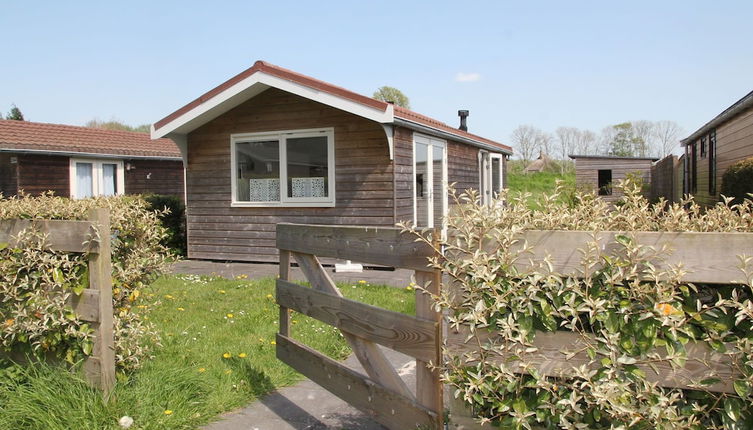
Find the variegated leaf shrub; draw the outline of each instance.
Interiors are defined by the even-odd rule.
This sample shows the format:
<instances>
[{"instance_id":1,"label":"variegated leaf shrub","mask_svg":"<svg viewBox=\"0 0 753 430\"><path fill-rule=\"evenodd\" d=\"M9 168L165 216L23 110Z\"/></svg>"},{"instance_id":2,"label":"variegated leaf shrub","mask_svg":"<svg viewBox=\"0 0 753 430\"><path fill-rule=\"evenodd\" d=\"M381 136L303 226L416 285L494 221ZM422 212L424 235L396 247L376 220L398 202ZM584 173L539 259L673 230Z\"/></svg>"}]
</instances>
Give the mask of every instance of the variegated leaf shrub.
<instances>
[{"instance_id":1,"label":"variegated leaf shrub","mask_svg":"<svg viewBox=\"0 0 753 430\"><path fill-rule=\"evenodd\" d=\"M72 363L91 353L91 328L75 314L68 303L71 296L79 294L88 286L87 255L51 251L44 243L45 238L38 232L27 229L19 235L20 245L0 244L0 347L15 354L30 353L38 357L56 356ZM166 235L156 212L147 209L147 204L139 197L125 196L72 200L47 194L38 197L22 196L0 200L0 219L51 219L86 220L91 208L109 208L111 226L112 272L116 366L123 371L137 369L149 355L151 347L160 341L149 322L144 320L145 312L134 312L136 307L145 308L147 299L141 290L165 269L168 259L168 252L159 242Z\"/></svg>"},{"instance_id":2,"label":"variegated leaf shrub","mask_svg":"<svg viewBox=\"0 0 753 430\"><path fill-rule=\"evenodd\" d=\"M615 207L588 193L567 193L560 187L535 210L526 206L527 196L501 199L491 206L481 205L475 191L454 198L457 204L448 218L448 237L436 249L444 254L431 263L443 271L447 286L435 300L437 309L445 312L450 330L460 330L472 353L445 348L445 362L440 366L443 382L468 404L482 423L492 423L503 428L594 429L753 429L753 317L751 256L740 255L741 278L748 283L722 286L696 285L680 282L682 271L693 267L656 268L668 251L637 245L631 232L647 231L753 232L753 206L750 201L734 207L723 203L704 211L690 199L674 205L650 205L641 195L638 185L623 182L624 197ZM576 278L553 273L546 258L527 269L516 268L515 261L527 257L521 234L527 230L621 231L610 254L594 242L582 248L581 276ZM658 386L647 377L660 363L678 368L686 363L688 346L700 341L730 359L738 378L733 383L735 393L719 394L706 389L719 381L719 375L709 374L684 389ZM536 333L561 331L578 333L579 344L563 348L563 356L585 355L587 363L553 376L543 375L534 364Z\"/></svg>"}]
</instances>

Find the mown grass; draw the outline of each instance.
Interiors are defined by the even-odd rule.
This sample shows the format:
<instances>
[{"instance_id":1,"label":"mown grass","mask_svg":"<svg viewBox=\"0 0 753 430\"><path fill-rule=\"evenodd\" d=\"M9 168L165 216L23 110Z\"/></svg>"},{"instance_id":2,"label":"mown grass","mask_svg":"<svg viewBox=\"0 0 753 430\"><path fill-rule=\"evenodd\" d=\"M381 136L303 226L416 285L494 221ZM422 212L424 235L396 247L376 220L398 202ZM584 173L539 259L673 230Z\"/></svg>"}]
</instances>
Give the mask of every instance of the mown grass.
<instances>
[{"instance_id":1,"label":"mown grass","mask_svg":"<svg viewBox=\"0 0 753 430\"><path fill-rule=\"evenodd\" d=\"M159 279L143 296L155 303L143 310L162 334L162 345L142 369L129 376L121 375L108 402L104 402L98 392L86 386L79 376L58 368L42 365L21 368L14 366L0 371L0 429L117 429L119 417L130 416L135 420L131 429L179 429L192 428L210 421L220 413L239 407L276 388L296 383L302 377L275 358L274 336L277 331L278 310L273 298L274 283L272 279L249 281L191 276L172 276ZM351 352L336 329L296 313L292 319L292 331L295 338L336 359L342 359ZM349 298L404 313L414 313L414 293L402 289L358 283L354 285L341 285L341 290Z\"/></svg>"},{"instance_id":2,"label":"mown grass","mask_svg":"<svg viewBox=\"0 0 753 430\"><path fill-rule=\"evenodd\" d=\"M552 194L556 187L557 182L561 181L562 185L568 190L575 191L575 176L573 172L557 173L559 172L540 172L534 173L508 172L507 183L511 198L515 198L524 193L531 193L527 200L529 207L534 208L538 207L543 197Z\"/></svg>"}]
</instances>

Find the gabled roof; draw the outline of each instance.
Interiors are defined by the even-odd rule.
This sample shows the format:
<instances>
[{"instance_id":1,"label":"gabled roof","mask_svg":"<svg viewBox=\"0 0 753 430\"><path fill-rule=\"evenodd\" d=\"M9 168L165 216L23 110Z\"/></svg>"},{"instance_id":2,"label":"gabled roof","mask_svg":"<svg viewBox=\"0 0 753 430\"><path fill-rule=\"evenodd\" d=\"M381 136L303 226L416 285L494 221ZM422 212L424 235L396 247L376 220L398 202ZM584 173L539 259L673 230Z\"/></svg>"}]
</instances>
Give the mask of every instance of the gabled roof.
<instances>
[{"instance_id":1,"label":"gabled roof","mask_svg":"<svg viewBox=\"0 0 753 430\"><path fill-rule=\"evenodd\" d=\"M255 96L268 88L273 87L332 106L380 123L386 126L399 125L417 129L424 133L431 134L510 154L512 150L509 146L457 129L439 121L404 108L380 101L263 61L257 61L254 65L155 123L152 128L152 137L157 138L172 135L184 135Z\"/></svg>"},{"instance_id":2,"label":"gabled roof","mask_svg":"<svg viewBox=\"0 0 753 430\"><path fill-rule=\"evenodd\" d=\"M180 159L181 155L175 143L169 139L162 139L152 140L148 134L133 132L108 130L76 126L9 120L0 120L0 151L32 152L54 154L91 154L111 156L118 158L133 158Z\"/></svg>"},{"instance_id":3,"label":"gabled roof","mask_svg":"<svg viewBox=\"0 0 753 430\"><path fill-rule=\"evenodd\" d=\"M707 133L712 129L733 118L747 109L753 107L753 91L752 91L746 95L708 122L689 136L681 140L682 145L686 145L691 142Z\"/></svg>"}]
</instances>

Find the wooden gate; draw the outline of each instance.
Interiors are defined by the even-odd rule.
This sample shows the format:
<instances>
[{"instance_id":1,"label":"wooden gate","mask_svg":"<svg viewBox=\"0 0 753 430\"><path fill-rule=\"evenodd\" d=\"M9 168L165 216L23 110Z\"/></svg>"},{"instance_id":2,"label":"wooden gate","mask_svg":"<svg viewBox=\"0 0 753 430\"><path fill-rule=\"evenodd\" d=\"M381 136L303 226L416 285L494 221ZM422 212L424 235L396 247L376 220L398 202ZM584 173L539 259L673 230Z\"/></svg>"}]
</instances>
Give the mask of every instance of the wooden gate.
<instances>
[{"instance_id":1,"label":"wooden gate","mask_svg":"<svg viewBox=\"0 0 753 430\"><path fill-rule=\"evenodd\" d=\"M433 255L432 248L395 228L386 228L277 224L277 246L280 252L280 275L276 285L276 298L281 310L276 351L278 358L335 395L371 415L377 421L390 429L423 428L440 428L442 423L442 387L437 372L429 369L428 363L440 363L440 315L432 310L431 299L424 293L416 292L416 318L344 298L319 261L319 256L415 270L415 282L434 294L439 291L441 273L427 267L427 258ZM368 375L361 374L292 339L290 332L290 309L339 328ZM416 358L416 395L412 392L386 358L377 343ZM289 282L291 257L296 261L312 288Z\"/></svg>"}]
</instances>

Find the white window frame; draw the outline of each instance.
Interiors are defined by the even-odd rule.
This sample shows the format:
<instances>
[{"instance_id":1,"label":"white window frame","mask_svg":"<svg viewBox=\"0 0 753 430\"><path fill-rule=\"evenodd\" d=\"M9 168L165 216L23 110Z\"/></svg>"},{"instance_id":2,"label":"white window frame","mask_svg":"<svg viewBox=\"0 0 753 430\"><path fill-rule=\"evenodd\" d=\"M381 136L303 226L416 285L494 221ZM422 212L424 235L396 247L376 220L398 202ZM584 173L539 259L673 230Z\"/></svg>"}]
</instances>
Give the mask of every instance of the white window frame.
<instances>
[{"instance_id":1,"label":"white window frame","mask_svg":"<svg viewBox=\"0 0 753 430\"><path fill-rule=\"evenodd\" d=\"M412 154L413 208L413 224L418 225L417 201L416 192L417 187L416 176L416 144L421 143L427 145L428 151L427 156L427 160L432 160L433 154L433 147L440 147L443 151L442 183L443 196L442 197L442 209L445 216L448 212L448 170L447 141L416 133L413 136ZM427 208L428 225L421 228L434 228L434 208L433 199L437 196L434 196L433 182L434 178L433 163L427 161L427 177L424 181L424 190L430 194L432 200ZM443 232L446 226L444 225L441 227Z\"/></svg>"},{"instance_id":2,"label":"white window frame","mask_svg":"<svg viewBox=\"0 0 753 430\"><path fill-rule=\"evenodd\" d=\"M479 188L482 192L482 203L486 205L490 205L495 197L505 188L504 177L504 158L503 154L490 152L481 150L479 153ZM499 160L499 181L500 187L496 190L492 189L493 164L493 160Z\"/></svg>"},{"instance_id":3,"label":"white window frame","mask_svg":"<svg viewBox=\"0 0 753 430\"><path fill-rule=\"evenodd\" d=\"M76 198L76 187L77 183L76 168L76 163L87 163L92 164L92 196L96 197L101 195L101 191L103 187L102 180L102 164L116 164L116 191L115 195L124 195L124 174L125 172L123 160L109 159L70 158L69 163L69 170L70 198Z\"/></svg>"},{"instance_id":4,"label":"white window frame","mask_svg":"<svg viewBox=\"0 0 753 430\"><path fill-rule=\"evenodd\" d=\"M336 202L335 193L335 147L334 128L320 128L314 129L285 130L266 132L232 134L230 147L231 155L230 169L231 179L231 207L334 207ZM238 201L237 196L237 172L236 143L254 141L275 140L279 141L280 185L280 201ZM323 198L317 197L287 197L288 184L287 171L287 138L318 137L327 136L328 164L328 196Z\"/></svg>"}]
</instances>

